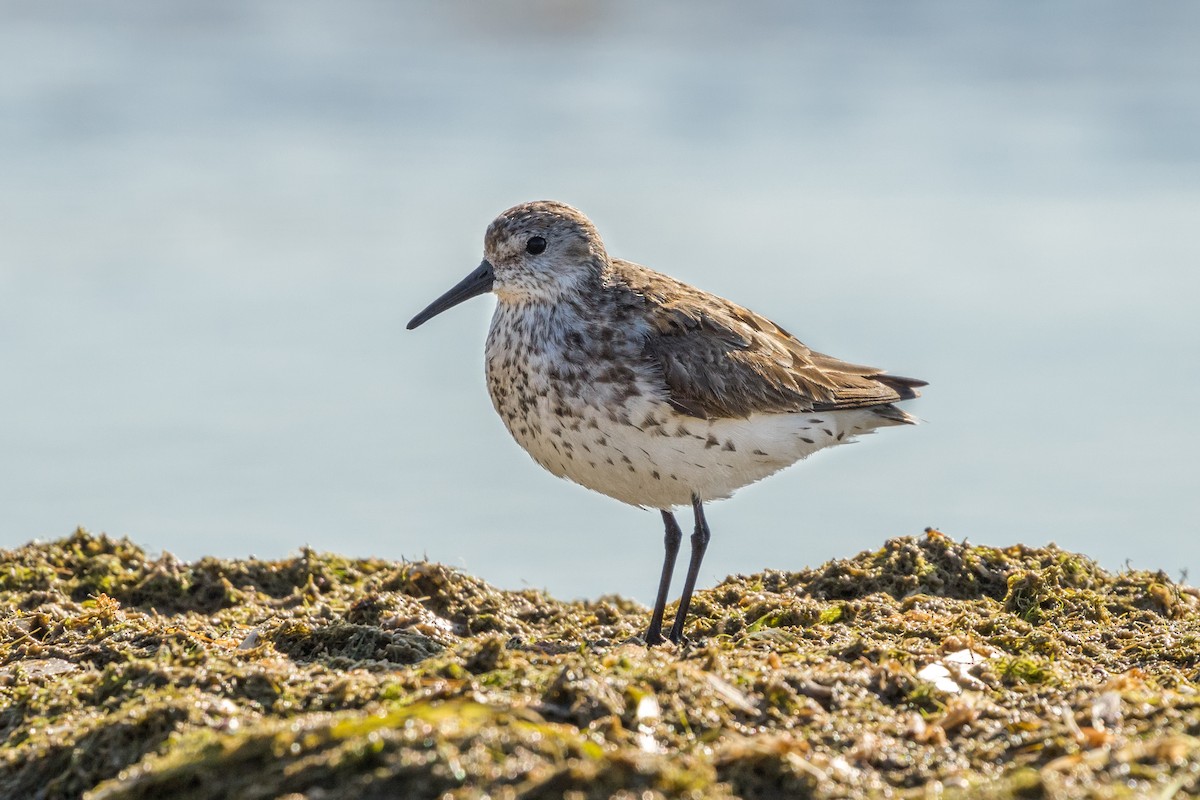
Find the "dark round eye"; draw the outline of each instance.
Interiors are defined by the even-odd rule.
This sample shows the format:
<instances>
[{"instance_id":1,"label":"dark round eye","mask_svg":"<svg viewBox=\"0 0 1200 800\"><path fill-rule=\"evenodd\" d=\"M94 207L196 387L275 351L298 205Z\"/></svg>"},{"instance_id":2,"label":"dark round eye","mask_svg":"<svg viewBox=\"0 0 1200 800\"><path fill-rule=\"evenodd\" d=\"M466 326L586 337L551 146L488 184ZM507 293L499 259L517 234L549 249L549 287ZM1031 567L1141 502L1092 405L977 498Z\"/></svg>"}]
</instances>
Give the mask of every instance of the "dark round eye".
<instances>
[{"instance_id":1,"label":"dark round eye","mask_svg":"<svg viewBox=\"0 0 1200 800\"><path fill-rule=\"evenodd\" d=\"M528 253L536 255L541 253L546 249L547 243L544 237L534 236L529 239L526 244L526 250Z\"/></svg>"}]
</instances>

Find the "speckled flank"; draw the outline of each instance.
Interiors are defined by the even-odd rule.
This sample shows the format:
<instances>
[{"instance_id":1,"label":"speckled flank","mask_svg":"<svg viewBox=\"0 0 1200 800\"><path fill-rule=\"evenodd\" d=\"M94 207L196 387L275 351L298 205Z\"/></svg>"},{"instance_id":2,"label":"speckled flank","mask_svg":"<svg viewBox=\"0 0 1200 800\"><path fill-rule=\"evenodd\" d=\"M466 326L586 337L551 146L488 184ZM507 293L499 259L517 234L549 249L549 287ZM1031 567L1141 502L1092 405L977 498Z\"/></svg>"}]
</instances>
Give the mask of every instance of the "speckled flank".
<instances>
[{"instance_id":1,"label":"speckled flank","mask_svg":"<svg viewBox=\"0 0 1200 800\"><path fill-rule=\"evenodd\" d=\"M689 503L694 494L702 500L720 499L825 447L841 444L878 427L913 422L892 402L916 396L920 381L889 376L814 352L768 320L734 304L630 262L609 259L594 226L576 210L558 203L538 202L512 208L493 221L485 236L485 257L494 267L497 305L486 347L487 383L495 408L518 443L549 471L629 504L664 509ZM545 252L528 253L527 244L535 236L546 240Z\"/></svg>"}]
</instances>

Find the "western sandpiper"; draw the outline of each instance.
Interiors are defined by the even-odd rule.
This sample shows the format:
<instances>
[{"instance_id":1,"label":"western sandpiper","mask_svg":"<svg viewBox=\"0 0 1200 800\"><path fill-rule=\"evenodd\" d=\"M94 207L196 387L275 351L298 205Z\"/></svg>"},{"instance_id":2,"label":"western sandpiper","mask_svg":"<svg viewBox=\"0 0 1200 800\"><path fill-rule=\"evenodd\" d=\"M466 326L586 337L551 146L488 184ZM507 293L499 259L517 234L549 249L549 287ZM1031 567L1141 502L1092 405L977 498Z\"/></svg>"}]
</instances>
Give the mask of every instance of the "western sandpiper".
<instances>
[{"instance_id":1,"label":"western sandpiper","mask_svg":"<svg viewBox=\"0 0 1200 800\"><path fill-rule=\"evenodd\" d=\"M680 643L698 571L710 537L702 504L720 499L813 453L881 427L914 423L915 419L893 404L916 396L924 381L894 376L815 352L771 321L736 304L639 265L609 257L594 224L578 210L556 201L522 203L502 213L487 228L481 265L407 323L410 330L471 297L492 291L498 299L486 345L486 378L493 405L516 441L546 470L628 504L660 510L665 527L665 554L656 601L645 637L647 644L661 644L664 610L682 534L671 509L690 504L694 513L691 556L679 605L667 639Z\"/></svg>"}]
</instances>

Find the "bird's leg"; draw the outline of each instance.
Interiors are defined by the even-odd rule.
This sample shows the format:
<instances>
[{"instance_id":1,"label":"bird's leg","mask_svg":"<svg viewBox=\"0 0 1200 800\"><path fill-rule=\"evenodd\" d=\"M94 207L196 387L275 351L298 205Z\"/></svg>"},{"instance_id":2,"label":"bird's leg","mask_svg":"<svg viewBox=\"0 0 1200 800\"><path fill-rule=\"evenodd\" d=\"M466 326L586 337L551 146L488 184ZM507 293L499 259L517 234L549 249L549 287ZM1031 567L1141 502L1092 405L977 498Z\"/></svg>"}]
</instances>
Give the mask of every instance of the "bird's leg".
<instances>
[{"instance_id":1,"label":"bird's leg","mask_svg":"<svg viewBox=\"0 0 1200 800\"><path fill-rule=\"evenodd\" d=\"M656 645L665 641L661 633L662 624L667 597L676 560L682 537L682 533L672 512L663 509L662 514L665 527L664 547L665 554L657 597L649 627L645 635L645 639L648 645Z\"/></svg>"},{"instance_id":2,"label":"bird's leg","mask_svg":"<svg viewBox=\"0 0 1200 800\"><path fill-rule=\"evenodd\" d=\"M697 495L693 495L692 502L695 520L695 527L691 539L691 556L682 594L675 619L668 638L677 644L683 641L683 630L700 566L710 539L710 531L704 516L702 502Z\"/></svg>"}]
</instances>

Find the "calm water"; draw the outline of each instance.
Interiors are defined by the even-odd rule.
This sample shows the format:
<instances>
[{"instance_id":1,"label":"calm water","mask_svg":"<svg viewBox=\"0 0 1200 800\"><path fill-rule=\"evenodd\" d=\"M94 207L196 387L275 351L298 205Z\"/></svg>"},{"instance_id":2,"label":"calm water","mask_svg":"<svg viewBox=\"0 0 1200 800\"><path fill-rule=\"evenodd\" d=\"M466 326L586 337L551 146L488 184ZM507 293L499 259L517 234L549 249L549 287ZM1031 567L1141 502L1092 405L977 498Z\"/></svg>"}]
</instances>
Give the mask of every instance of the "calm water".
<instances>
[{"instance_id":1,"label":"calm water","mask_svg":"<svg viewBox=\"0 0 1200 800\"><path fill-rule=\"evenodd\" d=\"M646 263L762 311L820 350L932 381L926 397L911 406L929 424L880 434L805 463L710 509L714 540L700 581L708 586L730 572L808 566L935 525L954 537L990 544L1057 542L1114 566L1200 569L1200 488L1197 484L1200 298L1200 6L1194 3L884 4L501 3L205 2L0 3L0 546L67 534L77 523L191 559L204 554L282 556L305 544L355 555L428 557L464 567L506 587L541 586L568 597L620 592L650 599L662 547L659 519L546 475L508 437L485 395L481 348L493 301L483 297L409 334L406 319L479 263L482 230L496 212L523 200L552 196L576 204L597 221L613 254Z\"/></svg>"}]
</instances>

